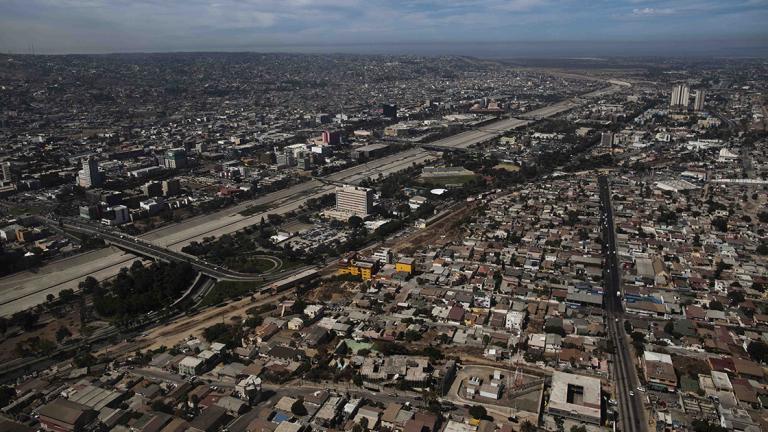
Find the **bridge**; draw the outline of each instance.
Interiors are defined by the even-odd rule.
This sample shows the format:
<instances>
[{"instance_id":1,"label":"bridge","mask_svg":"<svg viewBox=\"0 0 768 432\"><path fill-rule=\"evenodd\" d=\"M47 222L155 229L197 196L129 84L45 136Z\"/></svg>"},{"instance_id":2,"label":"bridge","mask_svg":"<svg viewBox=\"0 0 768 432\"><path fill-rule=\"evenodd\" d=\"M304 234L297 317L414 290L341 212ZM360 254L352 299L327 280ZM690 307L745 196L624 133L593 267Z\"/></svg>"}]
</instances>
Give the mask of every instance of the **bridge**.
<instances>
[{"instance_id":1,"label":"bridge","mask_svg":"<svg viewBox=\"0 0 768 432\"><path fill-rule=\"evenodd\" d=\"M284 276L288 273L294 273L304 268L295 268L285 271L266 274L255 274L236 272L209 262L198 257L166 248L136 237L112 231L106 228L83 223L72 219L62 219L59 225L66 230L92 236L103 240L107 243L134 254L159 261L172 262L187 262L194 270L217 280L267 282ZM305 266L309 268L313 266Z\"/></svg>"}]
</instances>

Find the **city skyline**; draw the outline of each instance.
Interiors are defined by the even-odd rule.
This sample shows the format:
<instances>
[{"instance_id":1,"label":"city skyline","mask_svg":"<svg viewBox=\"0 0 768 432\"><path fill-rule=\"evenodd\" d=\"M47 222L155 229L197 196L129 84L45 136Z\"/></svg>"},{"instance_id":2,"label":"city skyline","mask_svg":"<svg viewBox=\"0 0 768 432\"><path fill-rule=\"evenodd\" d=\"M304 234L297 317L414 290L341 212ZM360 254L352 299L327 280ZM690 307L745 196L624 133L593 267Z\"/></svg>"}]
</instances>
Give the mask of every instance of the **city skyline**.
<instances>
[{"instance_id":1,"label":"city skyline","mask_svg":"<svg viewBox=\"0 0 768 432\"><path fill-rule=\"evenodd\" d=\"M0 0L0 52L45 54L192 51L247 51L460 54L480 53L490 57L512 56L667 55L766 56L768 35L762 24L768 17L768 2L761 0L738 0L725 4L707 0L689 0L669 2L634 0L589 2L530 0L469 2L458 0L439 2L431 0L384 2L364 2L357 0L224 1L214 2L122 2L87 0L48 1L36 0L25 2Z\"/></svg>"}]
</instances>

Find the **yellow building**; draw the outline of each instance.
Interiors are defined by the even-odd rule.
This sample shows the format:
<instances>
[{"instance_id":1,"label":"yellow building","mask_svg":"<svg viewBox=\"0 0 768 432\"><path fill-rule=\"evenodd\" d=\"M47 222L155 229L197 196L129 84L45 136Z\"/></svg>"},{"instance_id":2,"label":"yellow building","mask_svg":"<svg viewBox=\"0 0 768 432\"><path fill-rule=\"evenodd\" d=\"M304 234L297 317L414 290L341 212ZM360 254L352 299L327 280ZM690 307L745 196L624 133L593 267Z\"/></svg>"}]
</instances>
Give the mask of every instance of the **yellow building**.
<instances>
[{"instance_id":1,"label":"yellow building","mask_svg":"<svg viewBox=\"0 0 768 432\"><path fill-rule=\"evenodd\" d=\"M346 266L340 268L338 272L340 274L348 274L356 276L360 275L363 280L371 280L375 271L375 264L371 262L365 261L354 261L350 260Z\"/></svg>"},{"instance_id":2,"label":"yellow building","mask_svg":"<svg viewBox=\"0 0 768 432\"><path fill-rule=\"evenodd\" d=\"M397 272L404 272L409 274L413 274L413 270L414 258L403 258L398 260L396 264L396 268L395 268Z\"/></svg>"}]
</instances>

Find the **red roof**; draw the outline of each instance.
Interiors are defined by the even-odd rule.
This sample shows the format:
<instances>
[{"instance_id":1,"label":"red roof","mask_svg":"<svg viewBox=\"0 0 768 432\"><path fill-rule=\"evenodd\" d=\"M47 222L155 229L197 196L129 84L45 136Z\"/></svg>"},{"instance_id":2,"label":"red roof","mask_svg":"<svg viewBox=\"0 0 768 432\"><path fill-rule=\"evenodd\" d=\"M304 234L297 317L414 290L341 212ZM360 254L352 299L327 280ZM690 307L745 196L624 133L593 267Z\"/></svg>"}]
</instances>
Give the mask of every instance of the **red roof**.
<instances>
[{"instance_id":1,"label":"red roof","mask_svg":"<svg viewBox=\"0 0 768 432\"><path fill-rule=\"evenodd\" d=\"M452 321L460 321L462 320L464 315L464 311L462 307L458 305L454 305L450 310L448 314L448 319Z\"/></svg>"}]
</instances>

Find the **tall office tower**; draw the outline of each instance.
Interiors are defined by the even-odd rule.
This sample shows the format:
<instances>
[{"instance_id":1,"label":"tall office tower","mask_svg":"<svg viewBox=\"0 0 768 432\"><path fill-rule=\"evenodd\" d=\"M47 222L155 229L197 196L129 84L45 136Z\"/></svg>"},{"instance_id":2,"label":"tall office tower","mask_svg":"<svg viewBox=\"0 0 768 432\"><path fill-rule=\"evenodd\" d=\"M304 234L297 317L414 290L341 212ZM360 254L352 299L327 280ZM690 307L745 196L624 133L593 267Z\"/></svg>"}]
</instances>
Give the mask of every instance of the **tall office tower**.
<instances>
[{"instance_id":1,"label":"tall office tower","mask_svg":"<svg viewBox=\"0 0 768 432\"><path fill-rule=\"evenodd\" d=\"M276 154L276 163L279 168L291 167L295 165L295 159L292 152L287 151L283 151Z\"/></svg>"},{"instance_id":2,"label":"tall office tower","mask_svg":"<svg viewBox=\"0 0 768 432\"><path fill-rule=\"evenodd\" d=\"M397 105L391 104L382 104L382 116L385 117L390 118L393 120L397 120Z\"/></svg>"},{"instance_id":3,"label":"tall office tower","mask_svg":"<svg viewBox=\"0 0 768 432\"><path fill-rule=\"evenodd\" d=\"M689 87L685 84L679 84L673 88L670 104L671 107L683 108L687 109L690 95L690 91Z\"/></svg>"},{"instance_id":4,"label":"tall office tower","mask_svg":"<svg viewBox=\"0 0 768 432\"><path fill-rule=\"evenodd\" d=\"M336 210L342 212L361 217L365 217L370 213L373 206L373 190L368 188L344 185L336 188Z\"/></svg>"},{"instance_id":5,"label":"tall office tower","mask_svg":"<svg viewBox=\"0 0 768 432\"><path fill-rule=\"evenodd\" d=\"M705 91L700 89L696 91L694 103L694 110L697 111L703 111L704 109L705 93L703 92Z\"/></svg>"},{"instance_id":6,"label":"tall office tower","mask_svg":"<svg viewBox=\"0 0 768 432\"><path fill-rule=\"evenodd\" d=\"M341 143L341 132L337 130L324 130L322 133L322 140L324 144L329 145L337 145Z\"/></svg>"},{"instance_id":7,"label":"tall office tower","mask_svg":"<svg viewBox=\"0 0 768 432\"><path fill-rule=\"evenodd\" d=\"M603 132L601 136L601 141L600 145L603 147L612 147L614 141L614 137L612 132L608 131L610 132Z\"/></svg>"},{"instance_id":8,"label":"tall office tower","mask_svg":"<svg viewBox=\"0 0 768 432\"><path fill-rule=\"evenodd\" d=\"M163 195L163 187L161 182L157 181L151 181L144 184L141 188L145 196L150 197L158 197Z\"/></svg>"},{"instance_id":9,"label":"tall office tower","mask_svg":"<svg viewBox=\"0 0 768 432\"><path fill-rule=\"evenodd\" d=\"M92 156L83 159L82 164L83 169L78 172L78 181L80 186L85 188L96 187L101 187L104 182L103 175L99 172L97 160Z\"/></svg>"},{"instance_id":10,"label":"tall office tower","mask_svg":"<svg viewBox=\"0 0 768 432\"><path fill-rule=\"evenodd\" d=\"M303 151L299 151L296 159L299 169L305 170L311 170L312 166L312 156L311 152Z\"/></svg>"},{"instance_id":11,"label":"tall office tower","mask_svg":"<svg viewBox=\"0 0 768 432\"><path fill-rule=\"evenodd\" d=\"M187 167L187 158L186 151L180 147L175 149L171 149L166 152L165 163L166 168L173 169L178 169Z\"/></svg>"},{"instance_id":12,"label":"tall office tower","mask_svg":"<svg viewBox=\"0 0 768 432\"><path fill-rule=\"evenodd\" d=\"M171 179L162 181L162 189L163 195L167 197L170 196L175 196L180 194L181 190L180 181L177 179Z\"/></svg>"},{"instance_id":13,"label":"tall office tower","mask_svg":"<svg viewBox=\"0 0 768 432\"><path fill-rule=\"evenodd\" d=\"M0 169L2 174L2 180L5 181L12 181L11 164L10 162L4 162L0 165Z\"/></svg>"}]
</instances>

